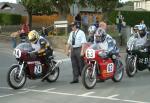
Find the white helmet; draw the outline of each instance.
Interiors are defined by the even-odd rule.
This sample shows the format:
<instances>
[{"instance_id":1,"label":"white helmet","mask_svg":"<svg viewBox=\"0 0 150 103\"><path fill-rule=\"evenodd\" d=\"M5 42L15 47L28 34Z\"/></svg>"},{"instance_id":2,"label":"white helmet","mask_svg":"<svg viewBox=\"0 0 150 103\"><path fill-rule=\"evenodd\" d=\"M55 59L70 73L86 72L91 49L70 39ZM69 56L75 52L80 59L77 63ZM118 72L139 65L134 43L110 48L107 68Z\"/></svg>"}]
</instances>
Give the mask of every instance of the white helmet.
<instances>
[{"instance_id":1,"label":"white helmet","mask_svg":"<svg viewBox=\"0 0 150 103\"><path fill-rule=\"evenodd\" d=\"M96 30L96 27L93 25L89 27L88 30L89 33L94 34Z\"/></svg>"}]
</instances>

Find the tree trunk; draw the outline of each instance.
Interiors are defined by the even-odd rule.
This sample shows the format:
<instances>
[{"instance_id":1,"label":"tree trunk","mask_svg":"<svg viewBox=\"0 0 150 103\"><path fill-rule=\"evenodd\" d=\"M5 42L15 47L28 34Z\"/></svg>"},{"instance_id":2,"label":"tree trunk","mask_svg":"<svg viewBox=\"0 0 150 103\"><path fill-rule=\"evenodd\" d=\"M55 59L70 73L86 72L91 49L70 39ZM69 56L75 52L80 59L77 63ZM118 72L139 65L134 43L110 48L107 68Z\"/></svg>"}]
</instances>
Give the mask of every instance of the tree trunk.
<instances>
[{"instance_id":1,"label":"tree trunk","mask_svg":"<svg viewBox=\"0 0 150 103\"><path fill-rule=\"evenodd\" d=\"M28 12L28 18L29 30L32 30L32 12Z\"/></svg>"}]
</instances>

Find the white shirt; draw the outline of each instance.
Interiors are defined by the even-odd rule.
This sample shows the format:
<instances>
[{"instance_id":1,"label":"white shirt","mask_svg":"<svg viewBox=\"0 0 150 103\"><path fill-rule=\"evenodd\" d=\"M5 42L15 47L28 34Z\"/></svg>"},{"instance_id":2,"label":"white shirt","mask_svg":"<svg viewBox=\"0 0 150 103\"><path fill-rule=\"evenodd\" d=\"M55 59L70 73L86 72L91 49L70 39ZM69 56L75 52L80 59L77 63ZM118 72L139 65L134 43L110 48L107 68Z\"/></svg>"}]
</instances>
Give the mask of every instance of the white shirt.
<instances>
[{"instance_id":1,"label":"white shirt","mask_svg":"<svg viewBox=\"0 0 150 103\"><path fill-rule=\"evenodd\" d=\"M82 30L77 29L75 32L75 45L73 45L72 44L72 36L74 32L74 31L71 32L68 39L68 44L72 45L72 46L73 48L80 47L81 47L83 43L86 43L86 39L85 34Z\"/></svg>"}]
</instances>

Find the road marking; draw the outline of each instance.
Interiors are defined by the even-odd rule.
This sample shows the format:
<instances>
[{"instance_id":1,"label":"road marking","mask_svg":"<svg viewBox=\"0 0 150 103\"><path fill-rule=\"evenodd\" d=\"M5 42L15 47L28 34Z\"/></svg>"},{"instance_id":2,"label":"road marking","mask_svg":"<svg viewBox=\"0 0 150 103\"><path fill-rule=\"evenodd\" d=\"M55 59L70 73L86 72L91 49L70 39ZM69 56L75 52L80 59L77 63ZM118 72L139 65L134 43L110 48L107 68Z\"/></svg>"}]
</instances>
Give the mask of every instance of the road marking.
<instances>
[{"instance_id":1,"label":"road marking","mask_svg":"<svg viewBox=\"0 0 150 103\"><path fill-rule=\"evenodd\" d=\"M23 94L31 91L24 91L22 92L16 92L19 94Z\"/></svg>"},{"instance_id":2,"label":"road marking","mask_svg":"<svg viewBox=\"0 0 150 103\"><path fill-rule=\"evenodd\" d=\"M55 88L52 88L48 89L42 91L44 92L51 91L57 89Z\"/></svg>"},{"instance_id":3,"label":"road marking","mask_svg":"<svg viewBox=\"0 0 150 103\"><path fill-rule=\"evenodd\" d=\"M119 94L115 94L115 95L108 96L107 98L113 98L119 96Z\"/></svg>"},{"instance_id":4,"label":"road marking","mask_svg":"<svg viewBox=\"0 0 150 103\"><path fill-rule=\"evenodd\" d=\"M11 89L13 88L7 87L0 87L0 89Z\"/></svg>"},{"instance_id":5,"label":"road marking","mask_svg":"<svg viewBox=\"0 0 150 103\"><path fill-rule=\"evenodd\" d=\"M4 95L0 96L0 98L5 97L11 96L15 94L7 94L9 95Z\"/></svg>"},{"instance_id":6,"label":"road marking","mask_svg":"<svg viewBox=\"0 0 150 103\"><path fill-rule=\"evenodd\" d=\"M133 100L123 99L115 98L113 98L119 95L119 94L114 95L106 97L98 96L90 96L88 95L95 93L93 92L88 92L80 95L78 94L67 93L61 92L57 92L47 91L50 90L54 90L54 88L47 89L45 90L41 90L29 89L25 88L27 89L20 89L23 90L27 90L23 92L18 92L17 94L27 93L28 92L33 91L31 92L45 93L55 94L62 95L72 96L81 97L90 98L97 99L101 99L115 101L127 102L132 103L150 103L148 102L139 101ZM4 97L8 97L9 96L16 95L14 94L7 94L9 95L4 95L0 96L0 98ZM12 88L4 87L0 87L1 88L7 89L11 89Z\"/></svg>"},{"instance_id":7,"label":"road marking","mask_svg":"<svg viewBox=\"0 0 150 103\"><path fill-rule=\"evenodd\" d=\"M96 92L89 92L85 93L77 96L87 96Z\"/></svg>"},{"instance_id":8,"label":"road marking","mask_svg":"<svg viewBox=\"0 0 150 103\"><path fill-rule=\"evenodd\" d=\"M70 93L58 92L46 91L40 90L30 89L26 89L33 92L44 93L56 94L63 95L67 95L81 97L89 98L100 99L108 100L117 101L125 102L136 103L150 103L148 102L139 101L133 100L123 99L115 98L111 98L117 96L118 95L107 96L109 97L95 96L89 96L90 92L82 94L83 95L74 94ZM92 95L92 92L91 93Z\"/></svg>"}]
</instances>

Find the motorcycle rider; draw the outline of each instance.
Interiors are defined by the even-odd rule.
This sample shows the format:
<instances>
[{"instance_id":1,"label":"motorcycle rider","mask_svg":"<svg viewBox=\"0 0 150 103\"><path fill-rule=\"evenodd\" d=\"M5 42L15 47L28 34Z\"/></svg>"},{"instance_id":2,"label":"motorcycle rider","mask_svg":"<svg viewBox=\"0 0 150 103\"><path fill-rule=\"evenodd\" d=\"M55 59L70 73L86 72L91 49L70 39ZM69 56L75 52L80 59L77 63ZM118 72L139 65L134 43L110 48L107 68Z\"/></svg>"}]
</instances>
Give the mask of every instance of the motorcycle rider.
<instances>
[{"instance_id":1,"label":"motorcycle rider","mask_svg":"<svg viewBox=\"0 0 150 103\"><path fill-rule=\"evenodd\" d=\"M96 30L96 26L92 25L88 28L88 33L89 33L87 42L93 43L94 41L94 35Z\"/></svg>"},{"instance_id":2,"label":"motorcycle rider","mask_svg":"<svg viewBox=\"0 0 150 103\"><path fill-rule=\"evenodd\" d=\"M145 44L147 40L148 34L146 31L146 30L145 26L141 25L139 25L138 28L138 36L136 41L135 46L140 46L138 45L143 46L145 45L143 44Z\"/></svg>"},{"instance_id":3,"label":"motorcycle rider","mask_svg":"<svg viewBox=\"0 0 150 103\"><path fill-rule=\"evenodd\" d=\"M44 55L45 57L47 63L48 61L47 60L49 59L47 58L53 55L53 50L48 41L49 40L47 40L43 37L39 35L37 31L33 30L29 32L28 37L29 40L33 49L32 54L31 52L31 56L39 55L37 56Z\"/></svg>"},{"instance_id":4,"label":"motorcycle rider","mask_svg":"<svg viewBox=\"0 0 150 103\"><path fill-rule=\"evenodd\" d=\"M100 28L99 27L96 31L95 36L95 41L96 47L97 49L101 49L105 51L103 54L102 52L100 56L103 57L110 57L111 55L111 58L115 60L117 55L118 55L119 51L118 47L116 46L116 42L110 35L106 33L104 29Z\"/></svg>"}]
</instances>

